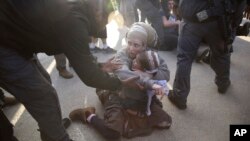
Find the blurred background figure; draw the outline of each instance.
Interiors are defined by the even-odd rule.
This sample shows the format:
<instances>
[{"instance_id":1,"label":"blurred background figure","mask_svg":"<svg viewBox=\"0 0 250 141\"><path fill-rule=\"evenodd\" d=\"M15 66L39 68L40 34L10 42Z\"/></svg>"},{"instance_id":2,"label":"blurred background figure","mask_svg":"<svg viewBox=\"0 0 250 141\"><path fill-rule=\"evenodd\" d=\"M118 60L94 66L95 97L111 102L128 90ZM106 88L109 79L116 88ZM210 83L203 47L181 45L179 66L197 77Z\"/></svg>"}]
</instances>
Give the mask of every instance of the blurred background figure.
<instances>
[{"instance_id":1,"label":"blurred background figure","mask_svg":"<svg viewBox=\"0 0 250 141\"><path fill-rule=\"evenodd\" d=\"M66 63L67 59L66 61L66 56L63 54L56 54L58 55L54 55L54 57L56 61L56 67L59 73L59 75L66 79L68 79L73 78L73 74L67 70Z\"/></svg>"},{"instance_id":2,"label":"blurred background figure","mask_svg":"<svg viewBox=\"0 0 250 141\"><path fill-rule=\"evenodd\" d=\"M124 24L128 27L129 27L134 23L138 21L138 17L137 8L136 9L135 4L136 0L120 0L119 7L119 11L123 16L125 22Z\"/></svg>"},{"instance_id":3,"label":"blurred background figure","mask_svg":"<svg viewBox=\"0 0 250 141\"><path fill-rule=\"evenodd\" d=\"M3 91L0 87L0 140L3 141L18 141L14 135L13 134L13 126L3 112L2 109L3 108L7 106L11 106L16 104L19 102L13 97L5 96Z\"/></svg>"},{"instance_id":4,"label":"blurred background figure","mask_svg":"<svg viewBox=\"0 0 250 141\"><path fill-rule=\"evenodd\" d=\"M177 10L178 7L176 2L173 0L162 0L161 3L162 10L161 10L163 26L164 26L164 47L160 48L160 50L167 50L167 51L175 49L177 47L178 37L178 31L180 22L180 18L178 13Z\"/></svg>"},{"instance_id":5,"label":"blurred background figure","mask_svg":"<svg viewBox=\"0 0 250 141\"><path fill-rule=\"evenodd\" d=\"M106 6L104 11L97 11L96 16L98 18L103 17L103 19L100 24L103 28L104 27L101 31L98 31L95 35L91 35L90 33L90 38L89 47L91 52L94 53L101 51L104 51L106 53L116 53L116 50L107 45L106 38L107 40L107 30L106 26L108 23L108 17L110 13L116 9L117 9L117 2L113 0L114 1L104 1L105 5L108 5ZM98 38L100 38L102 42L102 47L101 45L99 42L99 47L96 46L97 42L98 42Z\"/></svg>"}]
</instances>

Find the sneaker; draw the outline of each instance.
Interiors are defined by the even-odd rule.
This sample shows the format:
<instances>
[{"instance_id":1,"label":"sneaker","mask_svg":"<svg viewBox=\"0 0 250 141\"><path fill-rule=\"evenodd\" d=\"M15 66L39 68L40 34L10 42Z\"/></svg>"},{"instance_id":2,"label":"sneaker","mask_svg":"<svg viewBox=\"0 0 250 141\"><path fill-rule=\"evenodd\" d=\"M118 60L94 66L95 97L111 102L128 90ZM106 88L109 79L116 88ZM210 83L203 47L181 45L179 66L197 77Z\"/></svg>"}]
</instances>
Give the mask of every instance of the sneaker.
<instances>
[{"instance_id":1,"label":"sneaker","mask_svg":"<svg viewBox=\"0 0 250 141\"><path fill-rule=\"evenodd\" d=\"M181 102L180 99L179 99L174 96L174 92L175 91L171 90L169 92L168 98L172 104L173 104L178 108L182 110L186 109L187 107L186 103Z\"/></svg>"},{"instance_id":2,"label":"sneaker","mask_svg":"<svg viewBox=\"0 0 250 141\"><path fill-rule=\"evenodd\" d=\"M87 123L87 119L89 115L94 114L95 114L95 108L93 107L87 107L87 108L72 110L74 111L70 112L69 116L72 121L76 121L79 120L83 122L83 123Z\"/></svg>"},{"instance_id":3,"label":"sneaker","mask_svg":"<svg viewBox=\"0 0 250 141\"><path fill-rule=\"evenodd\" d=\"M107 48L103 49L105 52L106 53L112 53L112 54L117 52L115 49L111 48L108 46Z\"/></svg>"},{"instance_id":4,"label":"sneaker","mask_svg":"<svg viewBox=\"0 0 250 141\"><path fill-rule=\"evenodd\" d=\"M66 79L69 79L73 77L73 74L71 73L66 69L62 69L60 70L59 71L59 75Z\"/></svg>"},{"instance_id":5,"label":"sneaker","mask_svg":"<svg viewBox=\"0 0 250 141\"><path fill-rule=\"evenodd\" d=\"M11 97L5 96L3 99L3 107L15 105L15 104L19 103L16 99L15 97Z\"/></svg>"},{"instance_id":6,"label":"sneaker","mask_svg":"<svg viewBox=\"0 0 250 141\"><path fill-rule=\"evenodd\" d=\"M231 83L230 81L226 81L225 83L218 85L218 92L221 94L227 93L226 92L229 87Z\"/></svg>"},{"instance_id":7,"label":"sneaker","mask_svg":"<svg viewBox=\"0 0 250 141\"><path fill-rule=\"evenodd\" d=\"M90 48L90 52L93 53L97 53L101 51L102 51L102 49L95 46L94 48Z\"/></svg>"}]
</instances>

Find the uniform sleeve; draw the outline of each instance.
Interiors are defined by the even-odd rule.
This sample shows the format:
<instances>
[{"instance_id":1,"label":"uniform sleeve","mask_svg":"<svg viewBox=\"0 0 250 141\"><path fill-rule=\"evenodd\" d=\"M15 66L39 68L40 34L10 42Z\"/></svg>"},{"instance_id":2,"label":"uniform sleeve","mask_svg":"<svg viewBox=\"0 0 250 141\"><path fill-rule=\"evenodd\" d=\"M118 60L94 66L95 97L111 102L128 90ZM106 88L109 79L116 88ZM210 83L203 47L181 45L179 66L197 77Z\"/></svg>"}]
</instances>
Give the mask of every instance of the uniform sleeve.
<instances>
[{"instance_id":1,"label":"uniform sleeve","mask_svg":"<svg viewBox=\"0 0 250 141\"><path fill-rule=\"evenodd\" d=\"M57 38L58 42L60 42L60 46L59 47L66 56L73 67L75 71L82 81L87 85L93 87L104 89L114 90L120 88L121 84L121 81L117 78L112 77L106 73L102 71L101 71L92 55L91 55L88 44L88 33L86 19L80 15L75 16L69 15L68 16L64 18L56 23L55 23L54 27L57 32Z\"/></svg>"},{"instance_id":2,"label":"uniform sleeve","mask_svg":"<svg viewBox=\"0 0 250 141\"><path fill-rule=\"evenodd\" d=\"M145 74L144 76L142 71L142 73L137 73L133 71L127 70L119 70L115 71L116 76L117 75L119 79L123 80L133 77L138 77L139 75L139 80L138 78L137 83L144 87L146 89L152 89L152 87L155 82L155 81L150 79L150 77L147 77Z\"/></svg>"}]
</instances>

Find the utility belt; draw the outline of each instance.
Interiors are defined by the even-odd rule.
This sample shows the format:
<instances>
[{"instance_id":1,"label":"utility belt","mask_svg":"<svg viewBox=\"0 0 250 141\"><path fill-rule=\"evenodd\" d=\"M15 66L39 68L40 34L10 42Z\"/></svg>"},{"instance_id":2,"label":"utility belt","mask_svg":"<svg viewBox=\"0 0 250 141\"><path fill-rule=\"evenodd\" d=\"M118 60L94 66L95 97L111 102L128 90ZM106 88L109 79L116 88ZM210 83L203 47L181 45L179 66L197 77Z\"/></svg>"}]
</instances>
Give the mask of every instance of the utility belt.
<instances>
[{"instance_id":1,"label":"utility belt","mask_svg":"<svg viewBox=\"0 0 250 141\"><path fill-rule=\"evenodd\" d=\"M197 23L206 23L211 22L218 21L218 17L224 15L225 13L223 9L222 11L222 7L218 6L217 7L213 6L214 7L211 7L207 9L205 9L196 13L196 14L191 17L183 17L184 21L188 22Z\"/></svg>"},{"instance_id":2,"label":"utility belt","mask_svg":"<svg viewBox=\"0 0 250 141\"><path fill-rule=\"evenodd\" d=\"M203 21L200 21L196 18L183 18L183 21L187 23L207 23L211 22L218 21L218 17L209 17L209 18Z\"/></svg>"}]
</instances>

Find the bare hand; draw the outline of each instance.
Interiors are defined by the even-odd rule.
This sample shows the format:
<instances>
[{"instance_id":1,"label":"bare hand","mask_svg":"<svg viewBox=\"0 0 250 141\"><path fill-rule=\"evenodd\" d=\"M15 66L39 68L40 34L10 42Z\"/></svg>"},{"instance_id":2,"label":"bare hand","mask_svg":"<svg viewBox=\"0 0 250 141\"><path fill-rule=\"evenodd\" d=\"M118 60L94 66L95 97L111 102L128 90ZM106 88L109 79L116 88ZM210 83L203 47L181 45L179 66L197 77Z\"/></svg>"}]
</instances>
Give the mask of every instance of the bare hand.
<instances>
[{"instance_id":1,"label":"bare hand","mask_svg":"<svg viewBox=\"0 0 250 141\"><path fill-rule=\"evenodd\" d=\"M156 95L162 95L160 96L164 95L164 90L162 86L157 84L153 84L152 88L155 92Z\"/></svg>"},{"instance_id":2,"label":"bare hand","mask_svg":"<svg viewBox=\"0 0 250 141\"><path fill-rule=\"evenodd\" d=\"M114 57L113 57L111 58L107 61L107 62L102 64L101 69L105 72L112 72L116 70L121 68L122 67L122 63L118 62L119 61L114 61Z\"/></svg>"}]
</instances>

